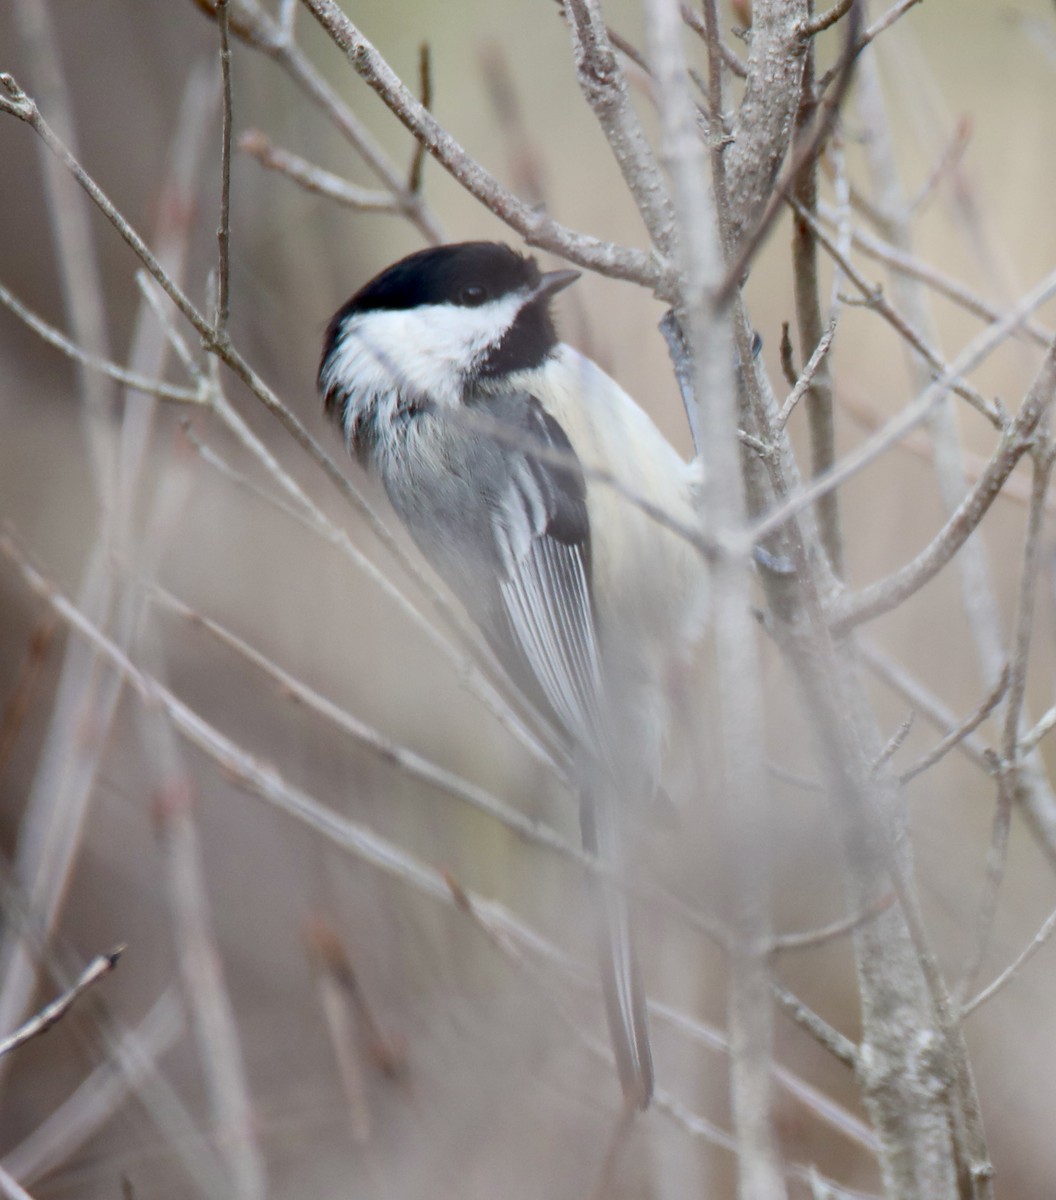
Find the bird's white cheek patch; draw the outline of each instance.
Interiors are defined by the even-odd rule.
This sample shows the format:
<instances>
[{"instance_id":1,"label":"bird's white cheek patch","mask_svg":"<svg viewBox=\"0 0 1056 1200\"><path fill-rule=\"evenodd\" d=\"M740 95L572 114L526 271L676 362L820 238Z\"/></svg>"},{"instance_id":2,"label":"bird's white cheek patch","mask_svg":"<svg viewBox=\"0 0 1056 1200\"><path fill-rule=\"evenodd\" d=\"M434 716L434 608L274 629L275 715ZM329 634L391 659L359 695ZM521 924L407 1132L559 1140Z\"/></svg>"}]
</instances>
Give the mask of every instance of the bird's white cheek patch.
<instances>
[{"instance_id":1,"label":"bird's white cheek patch","mask_svg":"<svg viewBox=\"0 0 1056 1200\"><path fill-rule=\"evenodd\" d=\"M461 401L463 383L487 350L502 339L524 302L524 295L514 294L475 309L446 304L426 306L404 311L375 311L350 317L335 347L324 382L340 386L350 398L352 409L363 399L393 391L429 398L435 404L457 406Z\"/></svg>"}]
</instances>

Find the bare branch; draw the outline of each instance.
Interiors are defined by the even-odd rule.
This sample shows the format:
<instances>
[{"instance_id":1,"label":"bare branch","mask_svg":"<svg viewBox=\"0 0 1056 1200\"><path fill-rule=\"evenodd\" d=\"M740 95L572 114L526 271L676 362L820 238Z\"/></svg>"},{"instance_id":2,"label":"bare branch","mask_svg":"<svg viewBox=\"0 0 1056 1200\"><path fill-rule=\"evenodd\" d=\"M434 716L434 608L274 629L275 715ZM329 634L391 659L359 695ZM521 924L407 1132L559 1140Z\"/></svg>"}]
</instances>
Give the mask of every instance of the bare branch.
<instances>
[{"instance_id":1,"label":"bare branch","mask_svg":"<svg viewBox=\"0 0 1056 1200\"><path fill-rule=\"evenodd\" d=\"M357 186L330 172L311 163L299 156L277 147L261 131L249 130L239 138L239 148L255 157L264 167L281 173L311 193L318 194L358 212L401 213L399 201L387 191L371 190Z\"/></svg>"},{"instance_id":2,"label":"bare branch","mask_svg":"<svg viewBox=\"0 0 1056 1200\"><path fill-rule=\"evenodd\" d=\"M636 203L654 245L668 258L674 253L673 216L670 199L654 158L630 101L627 85L613 50L597 0L565 0L564 7L572 37L577 76L582 91L609 143L628 188Z\"/></svg>"},{"instance_id":3,"label":"bare branch","mask_svg":"<svg viewBox=\"0 0 1056 1200\"><path fill-rule=\"evenodd\" d=\"M913 349L938 371L947 371L948 367L909 320L885 299L880 286L870 284L823 231L813 216L794 199L792 204L798 217L809 226L813 234L859 291L865 304L879 313ZM996 428L1001 429L1005 423L1005 415L1001 409L981 396L976 389L970 387L959 377L952 383L951 390L965 399Z\"/></svg>"},{"instance_id":4,"label":"bare branch","mask_svg":"<svg viewBox=\"0 0 1056 1200\"><path fill-rule=\"evenodd\" d=\"M221 172L219 226L217 231L218 247L217 296L215 323L215 332L218 339L225 338L229 314L230 223L232 113L231 54L229 40L229 0L216 0L216 12L219 35L219 51L222 79L222 125Z\"/></svg>"},{"instance_id":5,"label":"bare branch","mask_svg":"<svg viewBox=\"0 0 1056 1200\"><path fill-rule=\"evenodd\" d=\"M652 256L573 232L522 202L470 157L461 146L418 101L373 46L332 0L303 0L308 8L342 51L361 78L380 96L390 110L462 186L523 237L528 244L546 249L584 267L612 277L634 281L655 291L662 298L670 298L670 281Z\"/></svg>"},{"instance_id":6,"label":"bare branch","mask_svg":"<svg viewBox=\"0 0 1056 1200\"><path fill-rule=\"evenodd\" d=\"M853 1070L857 1070L859 1063L858 1047L849 1039L834 1029L791 993L779 985L774 984L774 994L783 1011L793 1020L803 1028L839 1061Z\"/></svg>"},{"instance_id":7,"label":"bare branch","mask_svg":"<svg viewBox=\"0 0 1056 1200\"><path fill-rule=\"evenodd\" d=\"M419 47L419 77L421 104L426 111L431 111L433 100L433 92L430 49L426 42ZM415 148L408 176L408 190L416 196L422 192L423 172L426 152L423 142L417 142Z\"/></svg>"},{"instance_id":8,"label":"bare branch","mask_svg":"<svg viewBox=\"0 0 1056 1200\"><path fill-rule=\"evenodd\" d=\"M1015 419L1001 442L981 480L962 502L927 548L894 575L854 594L842 596L835 602L831 616L835 631L844 632L897 606L927 583L946 565L980 523L1018 461L1032 447L1038 426L1056 395L1056 349L1055 345Z\"/></svg>"},{"instance_id":9,"label":"bare branch","mask_svg":"<svg viewBox=\"0 0 1056 1200\"><path fill-rule=\"evenodd\" d=\"M804 36L813 37L829 28L849 13L856 0L838 0L826 12L812 19L805 25Z\"/></svg>"},{"instance_id":10,"label":"bare branch","mask_svg":"<svg viewBox=\"0 0 1056 1200\"><path fill-rule=\"evenodd\" d=\"M444 240L441 227L421 196L408 189L400 171L343 99L302 52L293 39L295 0L283 0L284 11L277 22L258 3L239 5L237 12L238 19L232 22L231 31L275 61L330 121L379 179L392 197L398 211L411 222L428 242L435 244ZM216 16L216 0L195 0L211 16Z\"/></svg>"},{"instance_id":11,"label":"bare branch","mask_svg":"<svg viewBox=\"0 0 1056 1200\"><path fill-rule=\"evenodd\" d=\"M73 985L42 1009L12 1034L0 1039L0 1059L32 1039L46 1032L55 1024L62 1019L81 996L115 969L126 946L121 945L106 954L96 956L89 962Z\"/></svg>"},{"instance_id":12,"label":"bare branch","mask_svg":"<svg viewBox=\"0 0 1056 1200\"><path fill-rule=\"evenodd\" d=\"M784 427L796 406L806 393L820 365L831 347L836 329L835 321L829 323L815 347L803 370L777 416L777 425L779 429Z\"/></svg>"},{"instance_id":13,"label":"bare branch","mask_svg":"<svg viewBox=\"0 0 1056 1200\"><path fill-rule=\"evenodd\" d=\"M853 55L856 59L873 40L889 28L910 9L922 0L898 0L886 13L866 29L856 41L853 48ZM838 76L839 68L837 63L819 80L818 89L819 94L827 90Z\"/></svg>"},{"instance_id":14,"label":"bare branch","mask_svg":"<svg viewBox=\"0 0 1056 1200\"><path fill-rule=\"evenodd\" d=\"M951 278L932 265L861 228L855 228L852 233L853 245L867 255L884 264L898 273L919 281L960 307L988 322L995 323L1003 317L1001 310L987 302L960 282ZM1030 321L1024 321L1011 335L1047 349L1053 339L1053 331ZM836 215L831 208L822 203L820 210L823 220L835 227Z\"/></svg>"},{"instance_id":15,"label":"bare branch","mask_svg":"<svg viewBox=\"0 0 1056 1200\"><path fill-rule=\"evenodd\" d=\"M1029 292L999 321L976 337L943 373L883 429L852 453L847 455L825 476L805 485L757 524L754 534L759 541L783 525L792 517L863 469L923 421L952 388L958 378L974 369L1021 324L1024 319L1056 292L1056 270Z\"/></svg>"},{"instance_id":16,"label":"bare branch","mask_svg":"<svg viewBox=\"0 0 1056 1200\"><path fill-rule=\"evenodd\" d=\"M59 331L27 308L0 283L0 301L43 340L74 360L123 384L132 391L174 402L190 404L203 404L207 401L200 389L183 388L147 378L127 370L115 363L89 353L68 339Z\"/></svg>"},{"instance_id":17,"label":"bare branch","mask_svg":"<svg viewBox=\"0 0 1056 1200\"><path fill-rule=\"evenodd\" d=\"M1046 495L1053 466L1053 452L1049 451L1034 455L1034 474L1016 616L1015 636L1009 668L1009 690L997 776L998 790L984 881L975 927L975 944L966 964L957 995L962 1002L972 989L985 956L991 934L1006 863L1013 803L1018 786L1019 761L1017 753L1033 625L1037 582L1041 558L1041 535ZM1051 366L1056 355L1056 348L1049 360L1052 387L1056 389L1056 375Z\"/></svg>"},{"instance_id":18,"label":"bare branch","mask_svg":"<svg viewBox=\"0 0 1056 1200\"><path fill-rule=\"evenodd\" d=\"M899 782L904 785L934 765L953 749L960 745L981 725L1000 703L1007 691L1009 682L1009 674L1007 669L1003 672L997 687L981 702L979 706L945 736L929 751L899 776Z\"/></svg>"},{"instance_id":19,"label":"bare branch","mask_svg":"<svg viewBox=\"0 0 1056 1200\"><path fill-rule=\"evenodd\" d=\"M970 1000L963 1004L960 1010L962 1019L966 1018L977 1009L991 999L1015 978L1026 964L1047 942L1056 928L1056 911L1053 911L1042 925L1034 938L1013 962L1003 971L985 988L978 993Z\"/></svg>"}]
</instances>

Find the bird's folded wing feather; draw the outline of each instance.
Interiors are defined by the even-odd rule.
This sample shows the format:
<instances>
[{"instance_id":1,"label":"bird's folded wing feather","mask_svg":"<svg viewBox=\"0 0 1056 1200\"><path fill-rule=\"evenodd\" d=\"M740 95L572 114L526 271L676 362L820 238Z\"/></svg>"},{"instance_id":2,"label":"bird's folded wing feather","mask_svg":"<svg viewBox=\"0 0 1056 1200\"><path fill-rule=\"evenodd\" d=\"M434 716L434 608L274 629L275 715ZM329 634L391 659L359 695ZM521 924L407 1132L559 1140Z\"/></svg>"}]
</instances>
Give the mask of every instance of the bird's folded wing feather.
<instances>
[{"instance_id":1,"label":"bird's folded wing feather","mask_svg":"<svg viewBox=\"0 0 1056 1200\"><path fill-rule=\"evenodd\" d=\"M525 444L514 457L492 523L501 565L500 596L511 634L552 710L578 744L602 753L603 736L601 713L602 679L590 584L590 532L582 474L569 441L558 424L533 400L529 405L524 433Z\"/></svg>"}]
</instances>

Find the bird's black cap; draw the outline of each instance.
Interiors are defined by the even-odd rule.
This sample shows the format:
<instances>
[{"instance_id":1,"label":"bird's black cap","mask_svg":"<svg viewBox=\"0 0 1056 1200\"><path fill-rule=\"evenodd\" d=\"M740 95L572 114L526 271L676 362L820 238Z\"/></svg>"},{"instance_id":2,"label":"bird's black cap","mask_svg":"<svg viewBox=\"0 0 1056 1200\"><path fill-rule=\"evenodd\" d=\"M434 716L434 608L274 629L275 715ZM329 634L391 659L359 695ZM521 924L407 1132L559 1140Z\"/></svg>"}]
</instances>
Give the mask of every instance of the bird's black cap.
<instances>
[{"instance_id":1,"label":"bird's black cap","mask_svg":"<svg viewBox=\"0 0 1056 1200\"><path fill-rule=\"evenodd\" d=\"M479 377L484 378L539 365L552 350L558 341L548 306L551 296L579 276L575 272L563 271L542 274L535 259L496 242L466 242L426 248L401 259L370 280L334 315L324 339L323 358L324 364L350 317L375 311L407 311L426 306L445 304L470 308L478 307L515 292L526 292L530 297L505 336L479 364Z\"/></svg>"},{"instance_id":2,"label":"bird's black cap","mask_svg":"<svg viewBox=\"0 0 1056 1200\"><path fill-rule=\"evenodd\" d=\"M345 307L345 315L376 310L407 310L426 305L447 304L474 307L518 290L537 288L542 278L535 258L523 256L501 243L467 242L427 248L412 254L387 268L361 288Z\"/></svg>"}]
</instances>

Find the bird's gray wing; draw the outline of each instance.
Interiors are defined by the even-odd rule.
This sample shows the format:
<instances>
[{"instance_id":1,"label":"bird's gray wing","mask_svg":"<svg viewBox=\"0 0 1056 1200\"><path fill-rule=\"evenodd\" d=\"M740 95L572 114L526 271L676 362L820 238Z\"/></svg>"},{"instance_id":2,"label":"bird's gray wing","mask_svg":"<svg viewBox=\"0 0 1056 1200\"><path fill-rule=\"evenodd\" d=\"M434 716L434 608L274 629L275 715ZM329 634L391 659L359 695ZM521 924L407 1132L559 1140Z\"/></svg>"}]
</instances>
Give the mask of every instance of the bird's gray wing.
<instances>
[{"instance_id":1,"label":"bird's gray wing","mask_svg":"<svg viewBox=\"0 0 1056 1200\"><path fill-rule=\"evenodd\" d=\"M508 447L507 472L491 518L500 569L499 590L509 635L558 720L577 744L603 755L602 675L591 588L591 542L583 474L570 442L558 423L531 397L514 426L519 444Z\"/></svg>"},{"instance_id":2,"label":"bird's gray wing","mask_svg":"<svg viewBox=\"0 0 1056 1200\"><path fill-rule=\"evenodd\" d=\"M555 715L585 755L577 756L584 771L581 793L581 825L585 847L619 876L625 869L622 804L612 772L601 662L591 589L591 540L583 474L567 437L557 422L533 399L516 422L524 443L514 448L491 521L500 561L499 593L510 635ZM618 882L599 877L593 887L600 964L607 1015L623 1092L643 1108L652 1093L652 1066L644 998L633 950L628 899Z\"/></svg>"}]
</instances>

